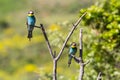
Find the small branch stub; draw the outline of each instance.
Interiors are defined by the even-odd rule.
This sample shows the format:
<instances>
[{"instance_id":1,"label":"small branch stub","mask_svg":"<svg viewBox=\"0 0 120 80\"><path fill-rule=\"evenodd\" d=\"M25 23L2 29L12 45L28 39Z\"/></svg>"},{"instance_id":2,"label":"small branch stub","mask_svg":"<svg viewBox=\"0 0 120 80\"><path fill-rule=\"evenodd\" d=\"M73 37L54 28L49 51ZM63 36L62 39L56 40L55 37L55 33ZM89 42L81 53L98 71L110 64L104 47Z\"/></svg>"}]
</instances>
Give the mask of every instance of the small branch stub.
<instances>
[{"instance_id":1,"label":"small branch stub","mask_svg":"<svg viewBox=\"0 0 120 80\"><path fill-rule=\"evenodd\" d=\"M97 78L97 80L102 80L102 73L100 71Z\"/></svg>"}]
</instances>

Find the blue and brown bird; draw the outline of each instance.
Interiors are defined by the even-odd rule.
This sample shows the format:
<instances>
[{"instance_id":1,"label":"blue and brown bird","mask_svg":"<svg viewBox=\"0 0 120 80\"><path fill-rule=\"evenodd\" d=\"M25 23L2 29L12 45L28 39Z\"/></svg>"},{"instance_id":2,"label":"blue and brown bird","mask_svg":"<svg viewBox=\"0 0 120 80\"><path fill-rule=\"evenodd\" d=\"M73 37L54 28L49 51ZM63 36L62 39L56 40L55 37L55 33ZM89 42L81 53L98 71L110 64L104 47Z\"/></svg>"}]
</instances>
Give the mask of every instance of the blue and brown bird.
<instances>
[{"instance_id":1,"label":"blue and brown bird","mask_svg":"<svg viewBox=\"0 0 120 80\"><path fill-rule=\"evenodd\" d=\"M72 42L72 43L69 50L69 53L68 57L69 55L68 64L68 68L70 66L73 56L71 55L75 55L77 51L77 46L75 42Z\"/></svg>"},{"instance_id":2,"label":"blue and brown bird","mask_svg":"<svg viewBox=\"0 0 120 80\"><path fill-rule=\"evenodd\" d=\"M27 39L28 37L30 41L32 37L32 33L35 25L36 19L34 15L34 12L33 11L29 11L28 14L26 23L27 25L28 30L28 34Z\"/></svg>"}]
</instances>

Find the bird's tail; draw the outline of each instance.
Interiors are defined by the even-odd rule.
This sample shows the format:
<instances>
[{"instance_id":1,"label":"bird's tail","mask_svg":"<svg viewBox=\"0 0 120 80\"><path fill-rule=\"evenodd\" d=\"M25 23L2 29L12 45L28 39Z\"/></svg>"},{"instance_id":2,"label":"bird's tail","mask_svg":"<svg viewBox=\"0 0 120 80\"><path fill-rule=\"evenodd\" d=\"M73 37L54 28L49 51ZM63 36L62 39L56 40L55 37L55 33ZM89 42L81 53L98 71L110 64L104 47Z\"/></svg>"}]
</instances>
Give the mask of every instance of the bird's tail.
<instances>
[{"instance_id":1,"label":"bird's tail","mask_svg":"<svg viewBox=\"0 0 120 80\"><path fill-rule=\"evenodd\" d=\"M72 60L72 57L70 56L69 55L68 66L69 68Z\"/></svg>"},{"instance_id":2,"label":"bird's tail","mask_svg":"<svg viewBox=\"0 0 120 80\"><path fill-rule=\"evenodd\" d=\"M28 31L28 37L30 41L32 37L32 31Z\"/></svg>"}]
</instances>

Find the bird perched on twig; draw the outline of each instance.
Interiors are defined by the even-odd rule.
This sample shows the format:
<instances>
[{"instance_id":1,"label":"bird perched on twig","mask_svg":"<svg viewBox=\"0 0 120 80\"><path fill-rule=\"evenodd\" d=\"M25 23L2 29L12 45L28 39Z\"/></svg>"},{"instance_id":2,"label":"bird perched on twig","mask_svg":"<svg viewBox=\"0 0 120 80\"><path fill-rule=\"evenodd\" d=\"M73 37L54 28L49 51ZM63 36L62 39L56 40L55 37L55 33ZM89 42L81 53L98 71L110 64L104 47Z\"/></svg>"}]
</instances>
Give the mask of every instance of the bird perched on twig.
<instances>
[{"instance_id":1,"label":"bird perched on twig","mask_svg":"<svg viewBox=\"0 0 120 80\"><path fill-rule=\"evenodd\" d=\"M28 37L30 41L32 37L32 33L35 25L36 19L34 15L34 12L33 11L29 11L28 14L26 23L27 25L28 30L28 34L27 39Z\"/></svg>"},{"instance_id":2,"label":"bird perched on twig","mask_svg":"<svg viewBox=\"0 0 120 80\"><path fill-rule=\"evenodd\" d=\"M68 64L68 68L70 65L74 54L75 55L77 51L77 44L74 42L72 42L72 43L69 50L69 54L68 57L69 55Z\"/></svg>"}]
</instances>

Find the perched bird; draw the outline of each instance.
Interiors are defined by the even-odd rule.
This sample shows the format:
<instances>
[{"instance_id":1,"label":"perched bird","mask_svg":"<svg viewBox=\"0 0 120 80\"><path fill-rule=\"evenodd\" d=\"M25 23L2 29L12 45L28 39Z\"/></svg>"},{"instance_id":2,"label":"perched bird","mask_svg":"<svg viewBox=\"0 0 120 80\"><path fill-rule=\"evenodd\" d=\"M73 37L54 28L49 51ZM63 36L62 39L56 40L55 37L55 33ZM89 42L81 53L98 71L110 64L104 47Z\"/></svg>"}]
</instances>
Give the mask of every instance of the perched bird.
<instances>
[{"instance_id":1,"label":"perched bird","mask_svg":"<svg viewBox=\"0 0 120 80\"><path fill-rule=\"evenodd\" d=\"M32 33L35 25L36 19L34 15L34 12L33 11L29 11L28 14L26 24L27 24L28 32L28 36L27 36L29 39L30 41L32 37Z\"/></svg>"},{"instance_id":2,"label":"perched bird","mask_svg":"<svg viewBox=\"0 0 120 80\"><path fill-rule=\"evenodd\" d=\"M77 51L77 46L75 42L72 42L72 43L69 50L69 53L68 57L69 55L68 64L68 68L70 66L73 56L71 55L75 55Z\"/></svg>"}]
</instances>

